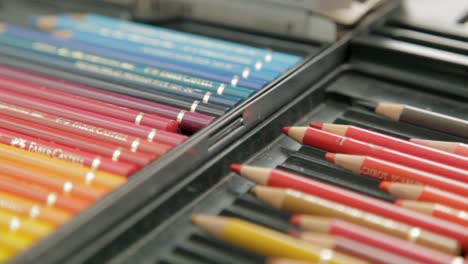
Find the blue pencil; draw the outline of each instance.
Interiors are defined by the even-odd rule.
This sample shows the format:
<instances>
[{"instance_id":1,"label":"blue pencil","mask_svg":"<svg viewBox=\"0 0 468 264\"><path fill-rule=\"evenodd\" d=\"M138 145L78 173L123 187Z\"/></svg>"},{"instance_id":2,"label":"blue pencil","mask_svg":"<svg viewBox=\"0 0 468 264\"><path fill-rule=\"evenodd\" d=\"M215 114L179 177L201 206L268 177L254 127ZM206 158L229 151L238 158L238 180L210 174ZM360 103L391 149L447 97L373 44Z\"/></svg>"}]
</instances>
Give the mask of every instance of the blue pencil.
<instances>
[{"instance_id":1,"label":"blue pencil","mask_svg":"<svg viewBox=\"0 0 468 264\"><path fill-rule=\"evenodd\" d=\"M221 61L234 63L248 67L255 71L263 70L277 72L281 73L291 66L281 62L274 61L267 63L264 61L247 56L243 56L238 54L226 53L211 49L207 49L191 45L190 43L185 43L175 42L169 39L150 38L144 35L114 29L109 27L94 25L66 16L55 17L56 22L53 26L54 29L63 29L81 33L86 33L94 36L97 35L116 41L125 41L120 43L120 45L138 46L149 48L156 48L181 53L187 55L197 56ZM54 20L48 16L42 19Z\"/></svg>"},{"instance_id":2,"label":"blue pencil","mask_svg":"<svg viewBox=\"0 0 468 264\"><path fill-rule=\"evenodd\" d=\"M234 86L239 86L257 90L266 85L266 81L250 79L248 80L233 75L212 71L199 67L194 67L190 65L170 62L163 59L158 60L143 58L145 57L130 55L120 52L104 48L100 48L95 46L80 42L69 41L41 32L17 26L8 25L6 32L10 35L28 39L32 39L33 38L40 41L46 41L67 47L115 59L145 66L142 68L151 67L155 67L208 79L224 83L228 83Z\"/></svg>"},{"instance_id":3,"label":"blue pencil","mask_svg":"<svg viewBox=\"0 0 468 264\"><path fill-rule=\"evenodd\" d=\"M169 39L173 41L185 43L191 43L191 45L195 45L212 49L219 50L229 53L241 54L267 62L276 61L281 61L289 65L296 64L303 59L298 56L283 53L275 52L246 45L236 43L197 35L184 32L176 31L159 27L151 26L142 24L94 14L84 14L86 15L72 16L68 16L94 25L105 26L127 32L132 32L142 34L146 36L156 37L164 39ZM43 24L43 21L38 21L38 17L32 18L30 19L35 25Z\"/></svg>"},{"instance_id":4,"label":"blue pencil","mask_svg":"<svg viewBox=\"0 0 468 264\"><path fill-rule=\"evenodd\" d=\"M254 78L264 80L270 82L278 77L282 72L273 72L265 70L260 71L256 71L250 67L245 66L199 56L195 56L168 49L148 47L141 45L134 44L124 40L117 40L81 32L64 31L60 31L56 33L65 37L64 38L93 45L95 46L104 47L123 52L137 56L143 56L149 59L153 59L158 60L162 59L177 63L184 63L192 65L194 67L203 67L212 70L217 70L228 73L244 76L245 79Z\"/></svg>"},{"instance_id":5,"label":"blue pencil","mask_svg":"<svg viewBox=\"0 0 468 264\"><path fill-rule=\"evenodd\" d=\"M122 70L116 67L100 65L91 61L97 56L89 57L90 61L74 59L65 55L70 54L74 54L84 58L89 56L84 53L56 46L41 42L27 40L0 34L0 44L13 47L19 49L23 52L27 51L47 56L47 60L54 58L68 63L66 68L74 71L98 73L97 77L105 77L114 81L118 80L119 83L124 82L133 87L136 85L145 89L170 94L187 97L194 100L198 100L205 104L213 104L228 107L233 107L241 101L241 98L228 97L204 92L196 91L192 89L146 77Z\"/></svg>"}]
</instances>

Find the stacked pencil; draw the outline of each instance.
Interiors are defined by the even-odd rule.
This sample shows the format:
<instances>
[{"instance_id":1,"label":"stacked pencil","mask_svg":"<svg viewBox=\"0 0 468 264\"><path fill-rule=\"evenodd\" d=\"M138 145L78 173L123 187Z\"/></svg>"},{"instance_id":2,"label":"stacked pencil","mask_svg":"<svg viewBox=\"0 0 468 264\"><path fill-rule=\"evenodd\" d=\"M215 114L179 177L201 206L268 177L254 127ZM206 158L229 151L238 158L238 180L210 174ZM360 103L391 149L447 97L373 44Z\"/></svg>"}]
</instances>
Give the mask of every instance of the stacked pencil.
<instances>
[{"instance_id":1,"label":"stacked pencil","mask_svg":"<svg viewBox=\"0 0 468 264\"><path fill-rule=\"evenodd\" d=\"M405 140L353 126L313 122L310 127L286 127L282 130L286 135L304 145L328 151L324 157L329 162L362 176L381 180L380 189L396 197L394 201L385 201L369 196L364 192L356 192L359 188L343 185L337 186L287 171L236 164L231 165L232 171L257 184L252 190L255 197L273 207L293 213L289 222L300 230L291 229L291 233L282 233L240 219L200 215L193 216L192 222L210 233L237 246L267 257L269 263L340 263L466 263L460 252L468 250L468 159L465 154L466 145L459 142L446 142L418 139ZM449 133L456 130L459 137L463 138L465 132L460 130L466 121L408 106L381 103L376 108L376 112L393 119L408 122ZM308 250L306 255L301 250L305 242ZM324 259L325 251L328 258Z\"/></svg>"},{"instance_id":2,"label":"stacked pencil","mask_svg":"<svg viewBox=\"0 0 468 264\"><path fill-rule=\"evenodd\" d=\"M206 127L216 119L261 90L283 73L301 61L300 57L255 47L92 14L80 15L65 14L57 16L42 16L30 18L31 23L36 29L0 23L0 263L7 261L45 237L122 184L131 176L185 141L189 136ZM138 98L119 93L121 87L137 92Z\"/></svg>"}]
</instances>

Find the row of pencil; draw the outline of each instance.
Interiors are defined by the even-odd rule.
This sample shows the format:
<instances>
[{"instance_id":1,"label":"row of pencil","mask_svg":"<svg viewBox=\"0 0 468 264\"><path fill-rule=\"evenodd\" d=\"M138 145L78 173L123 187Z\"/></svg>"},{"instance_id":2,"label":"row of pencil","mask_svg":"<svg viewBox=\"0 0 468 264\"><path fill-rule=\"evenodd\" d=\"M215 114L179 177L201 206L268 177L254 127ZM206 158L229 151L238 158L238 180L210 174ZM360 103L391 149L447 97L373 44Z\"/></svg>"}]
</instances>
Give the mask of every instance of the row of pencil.
<instances>
[{"instance_id":1,"label":"row of pencil","mask_svg":"<svg viewBox=\"0 0 468 264\"><path fill-rule=\"evenodd\" d=\"M32 17L31 22L40 29L55 30L48 32L6 24L0 24L0 263L5 262L48 235L113 190L126 182L128 177L180 144L192 134L209 125L213 120L252 95L299 61L299 57L234 43L96 15ZM145 91L138 98L119 93L127 88L133 91Z\"/></svg>"},{"instance_id":2,"label":"row of pencil","mask_svg":"<svg viewBox=\"0 0 468 264\"><path fill-rule=\"evenodd\" d=\"M220 239L269 258L267 263L386 263L390 264L415 263L445 264L468 263L460 254L468 250L468 198L467 194L468 170L467 145L460 142L447 142L419 139L405 140L353 126L312 122L309 127L285 127L282 132L301 144L327 151L324 158L331 163L360 175L381 180L380 189L397 197L394 201L385 201L354 191L352 186L337 186L287 171L236 164L231 165L231 170L258 185L251 189L255 197L273 207L293 213L290 219L291 227L288 234L237 218L202 215L194 215L191 222ZM404 105L381 103L375 107L376 112L394 119L450 133L450 127L463 127L467 121ZM406 109L406 117L419 113L419 118L403 120L402 109ZM457 136L464 140L463 131L457 131ZM446 125L437 127L441 122Z\"/></svg>"}]
</instances>

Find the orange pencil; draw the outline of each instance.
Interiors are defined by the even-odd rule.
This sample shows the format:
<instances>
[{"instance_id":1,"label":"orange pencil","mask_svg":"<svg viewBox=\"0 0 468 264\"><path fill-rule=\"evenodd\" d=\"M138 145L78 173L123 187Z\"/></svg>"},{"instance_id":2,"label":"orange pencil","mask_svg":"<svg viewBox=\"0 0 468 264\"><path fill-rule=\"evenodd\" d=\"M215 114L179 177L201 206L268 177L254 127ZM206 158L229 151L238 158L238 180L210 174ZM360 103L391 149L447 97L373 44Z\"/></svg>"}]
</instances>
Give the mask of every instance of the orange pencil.
<instances>
[{"instance_id":1,"label":"orange pencil","mask_svg":"<svg viewBox=\"0 0 468 264\"><path fill-rule=\"evenodd\" d=\"M405 208L420 212L426 214L431 215L437 218L443 219L466 226L468 227L468 212L454 209L440 204L434 203L429 203L412 201L404 200L397 200L395 204Z\"/></svg>"},{"instance_id":2,"label":"orange pencil","mask_svg":"<svg viewBox=\"0 0 468 264\"><path fill-rule=\"evenodd\" d=\"M411 200L425 202L432 202L442 204L454 208L461 210L468 211L468 199L462 196L458 195L448 192L429 186L413 184L398 183L394 182L382 181L379 187L383 190L399 198L407 200Z\"/></svg>"},{"instance_id":3,"label":"orange pencil","mask_svg":"<svg viewBox=\"0 0 468 264\"><path fill-rule=\"evenodd\" d=\"M70 220L72 216L69 212L56 208L44 206L38 202L8 193L9 192L0 191L0 209L7 210L20 215L26 218L37 219L48 222L56 226L62 225L63 224Z\"/></svg>"},{"instance_id":4,"label":"orange pencil","mask_svg":"<svg viewBox=\"0 0 468 264\"><path fill-rule=\"evenodd\" d=\"M62 195L59 193L53 192L42 186L36 185L29 182L19 180L0 173L0 190L6 192L29 199L39 202L44 205L50 207L55 207L60 208L74 214L78 213L90 206L92 202L73 197Z\"/></svg>"},{"instance_id":5,"label":"orange pencil","mask_svg":"<svg viewBox=\"0 0 468 264\"><path fill-rule=\"evenodd\" d=\"M41 155L29 152L13 147L1 144L0 145L0 160L15 160L27 165L43 169L45 171L53 172L65 175L77 182L81 182L90 185L95 185L110 189L117 187L126 182L126 179L123 177L99 171L95 171L90 168L85 168L81 166L68 163L64 161L52 159Z\"/></svg>"}]
</instances>

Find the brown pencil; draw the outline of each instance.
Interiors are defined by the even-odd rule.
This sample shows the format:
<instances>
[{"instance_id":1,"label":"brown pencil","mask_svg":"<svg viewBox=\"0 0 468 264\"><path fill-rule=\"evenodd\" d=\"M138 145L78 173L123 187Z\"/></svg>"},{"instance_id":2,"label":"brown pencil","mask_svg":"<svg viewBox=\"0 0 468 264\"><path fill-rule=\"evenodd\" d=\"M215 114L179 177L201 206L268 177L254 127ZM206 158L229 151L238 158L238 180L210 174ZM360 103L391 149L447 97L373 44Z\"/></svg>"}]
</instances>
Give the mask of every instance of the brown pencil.
<instances>
[{"instance_id":1,"label":"brown pencil","mask_svg":"<svg viewBox=\"0 0 468 264\"><path fill-rule=\"evenodd\" d=\"M384 250L350 239L338 236L334 236L310 232L302 232L294 234L295 236L308 242L336 250L336 251L364 259L374 264L415 264L419 262L406 258L388 251Z\"/></svg>"},{"instance_id":2,"label":"brown pencil","mask_svg":"<svg viewBox=\"0 0 468 264\"><path fill-rule=\"evenodd\" d=\"M438 203L461 210L468 211L468 199L462 196L454 194L449 192L443 191L433 187L421 185L401 183L397 183L393 182L384 181L380 183L379 188L399 198L407 200L411 200L423 202L431 202Z\"/></svg>"},{"instance_id":3,"label":"brown pencil","mask_svg":"<svg viewBox=\"0 0 468 264\"><path fill-rule=\"evenodd\" d=\"M451 134L466 138L468 138L468 121L461 119L449 116L402 104L386 103L379 103L375 109L375 112L395 121L401 121L425 127L445 132Z\"/></svg>"},{"instance_id":4,"label":"brown pencil","mask_svg":"<svg viewBox=\"0 0 468 264\"><path fill-rule=\"evenodd\" d=\"M391 235L422 245L429 247L451 254L460 254L460 247L457 241L453 239L423 230L417 227L413 227L403 223L361 210L312 195L305 194L291 189L285 189L257 186L252 189L258 198L276 208L287 210L299 214L310 214L322 216L339 218L357 224ZM290 220L296 225L301 226L307 221L307 216L296 215Z\"/></svg>"},{"instance_id":5,"label":"brown pencil","mask_svg":"<svg viewBox=\"0 0 468 264\"><path fill-rule=\"evenodd\" d=\"M431 140L427 140L411 138L410 141L414 143L429 147L443 151L448 152L462 156L467 157L468 157L468 145L463 143L455 142L437 141Z\"/></svg>"},{"instance_id":6,"label":"brown pencil","mask_svg":"<svg viewBox=\"0 0 468 264\"><path fill-rule=\"evenodd\" d=\"M463 225L468 227L468 212L460 210L454 209L450 207L435 203L430 203L413 201L403 200L398 200L395 204L399 205L399 206L419 212L452 222Z\"/></svg>"}]
</instances>

